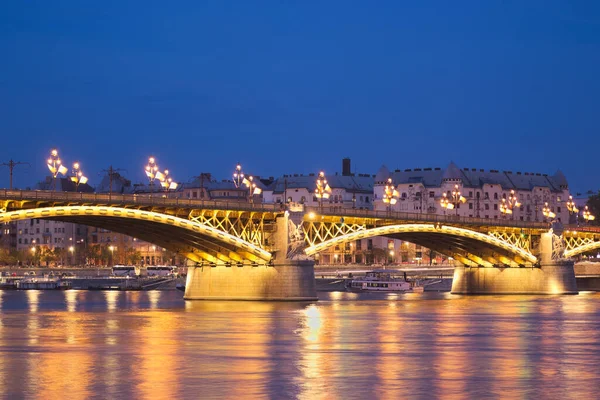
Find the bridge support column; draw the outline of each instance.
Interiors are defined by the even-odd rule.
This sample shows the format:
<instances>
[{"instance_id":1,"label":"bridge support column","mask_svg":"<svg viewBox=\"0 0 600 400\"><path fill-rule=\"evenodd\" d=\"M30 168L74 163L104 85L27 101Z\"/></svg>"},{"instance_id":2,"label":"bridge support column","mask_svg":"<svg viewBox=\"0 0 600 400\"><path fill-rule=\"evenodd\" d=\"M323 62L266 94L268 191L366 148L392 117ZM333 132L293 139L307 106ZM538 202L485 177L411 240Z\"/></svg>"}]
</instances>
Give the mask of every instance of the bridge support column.
<instances>
[{"instance_id":1,"label":"bridge support column","mask_svg":"<svg viewBox=\"0 0 600 400\"><path fill-rule=\"evenodd\" d=\"M289 224L288 215L277 218L276 232L272 235L270 242L275 248L274 257L270 266L267 262L254 266L246 263L241 267L218 264L214 267L206 266L188 267L188 272L184 299L189 300L253 300L276 301L313 301L317 299L314 272L314 261L310 259L290 259L290 246L296 238L297 231L292 232L296 227L293 223Z\"/></svg>"},{"instance_id":2,"label":"bridge support column","mask_svg":"<svg viewBox=\"0 0 600 400\"><path fill-rule=\"evenodd\" d=\"M553 259L553 240L552 233L544 233L541 238L540 247L540 267L532 268L528 267L520 268L515 267L499 268L467 267L456 267L455 270L451 293L456 294L578 294L573 265L573 261L562 259Z\"/></svg>"}]
</instances>

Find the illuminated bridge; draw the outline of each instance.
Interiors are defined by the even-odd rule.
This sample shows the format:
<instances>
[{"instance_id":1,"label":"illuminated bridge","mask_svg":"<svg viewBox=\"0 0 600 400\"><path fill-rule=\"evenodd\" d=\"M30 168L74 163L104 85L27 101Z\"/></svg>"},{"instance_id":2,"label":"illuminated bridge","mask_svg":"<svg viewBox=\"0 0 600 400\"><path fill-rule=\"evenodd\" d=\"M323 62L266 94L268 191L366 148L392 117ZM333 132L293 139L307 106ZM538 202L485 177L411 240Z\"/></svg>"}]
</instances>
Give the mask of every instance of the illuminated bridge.
<instances>
[{"instance_id":1,"label":"illuminated bridge","mask_svg":"<svg viewBox=\"0 0 600 400\"><path fill-rule=\"evenodd\" d=\"M383 236L405 240L434 250L462 263L455 273L453 291L457 293L575 293L576 289L572 265L567 259L580 253L600 248L600 231L560 225L545 223L435 215L333 208L293 208L287 211L281 204L257 204L241 202L208 201L164 197L158 193L151 195L126 195L39 191L1 190L0 195L0 223L33 218L43 218L89 225L129 235L150 242L186 257L197 263L189 270L185 296L189 299L261 299L302 300L315 298L314 267L313 257L326 248L374 236Z\"/></svg>"}]
</instances>

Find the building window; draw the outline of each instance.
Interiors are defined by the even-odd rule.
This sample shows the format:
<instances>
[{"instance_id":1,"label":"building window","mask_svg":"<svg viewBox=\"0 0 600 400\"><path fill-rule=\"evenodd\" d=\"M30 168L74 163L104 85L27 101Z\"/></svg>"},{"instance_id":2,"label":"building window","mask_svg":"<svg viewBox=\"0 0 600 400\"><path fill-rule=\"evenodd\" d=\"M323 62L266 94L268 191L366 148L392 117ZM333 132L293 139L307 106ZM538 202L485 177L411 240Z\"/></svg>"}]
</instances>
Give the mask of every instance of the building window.
<instances>
[{"instance_id":1,"label":"building window","mask_svg":"<svg viewBox=\"0 0 600 400\"><path fill-rule=\"evenodd\" d=\"M472 210L473 208L473 204L471 203L469 203L469 209Z\"/></svg>"},{"instance_id":2,"label":"building window","mask_svg":"<svg viewBox=\"0 0 600 400\"><path fill-rule=\"evenodd\" d=\"M494 210L498 210L498 205L496 204L494 204Z\"/></svg>"},{"instance_id":3,"label":"building window","mask_svg":"<svg viewBox=\"0 0 600 400\"><path fill-rule=\"evenodd\" d=\"M489 204L485 204L484 206L485 210L489 210Z\"/></svg>"},{"instance_id":4,"label":"building window","mask_svg":"<svg viewBox=\"0 0 600 400\"><path fill-rule=\"evenodd\" d=\"M557 212L560 213L561 211L561 207L557 207Z\"/></svg>"},{"instance_id":5,"label":"building window","mask_svg":"<svg viewBox=\"0 0 600 400\"><path fill-rule=\"evenodd\" d=\"M429 193L429 197L432 198L436 197L435 196L435 192L434 191L430 191Z\"/></svg>"},{"instance_id":6,"label":"building window","mask_svg":"<svg viewBox=\"0 0 600 400\"><path fill-rule=\"evenodd\" d=\"M469 197L472 198L473 196L473 192L471 191L469 191Z\"/></svg>"},{"instance_id":7,"label":"building window","mask_svg":"<svg viewBox=\"0 0 600 400\"><path fill-rule=\"evenodd\" d=\"M494 193L494 200L498 200L498 193Z\"/></svg>"}]
</instances>

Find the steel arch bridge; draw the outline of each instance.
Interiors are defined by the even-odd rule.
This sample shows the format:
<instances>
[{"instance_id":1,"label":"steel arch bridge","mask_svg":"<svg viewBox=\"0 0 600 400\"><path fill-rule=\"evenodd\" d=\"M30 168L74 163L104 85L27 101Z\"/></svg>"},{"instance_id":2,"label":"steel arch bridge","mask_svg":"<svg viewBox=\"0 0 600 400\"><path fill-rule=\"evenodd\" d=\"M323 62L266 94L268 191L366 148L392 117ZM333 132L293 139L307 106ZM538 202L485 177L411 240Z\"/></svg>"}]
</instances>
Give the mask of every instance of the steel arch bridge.
<instances>
[{"instance_id":1,"label":"steel arch bridge","mask_svg":"<svg viewBox=\"0 0 600 400\"><path fill-rule=\"evenodd\" d=\"M535 266L539 263L539 245L541 235L549 230L551 223L521 221L498 219L486 219L416 213L403 213L346 209L309 208L305 214L303 228L307 244L306 253L313 255L332 247L337 247L356 240L379 236L403 240L420 245L457 260L467 266L504 267ZM561 236L564 246L564 257L568 258L596 249L600 249L600 228L580 227L567 226Z\"/></svg>"},{"instance_id":2,"label":"steel arch bridge","mask_svg":"<svg viewBox=\"0 0 600 400\"><path fill-rule=\"evenodd\" d=\"M548 231L549 224L507 220L464 218L449 216L333 208L308 208L300 212L288 212L279 204L272 205L235 202L220 202L137 195L88 194L61 192L0 190L0 223L36 218L42 218L82 224L102 228L136 237L180 254L196 262L227 265L269 265L275 259L294 258L300 253L311 257L326 249L357 240L377 236L396 238L418 244L455 259L468 266L510 266L535 265L539 260L539 239L541 234ZM600 248L600 229L570 227L561 235L565 243L565 256L569 257ZM281 219L290 220L283 225L276 222Z\"/></svg>"}]
</instances>

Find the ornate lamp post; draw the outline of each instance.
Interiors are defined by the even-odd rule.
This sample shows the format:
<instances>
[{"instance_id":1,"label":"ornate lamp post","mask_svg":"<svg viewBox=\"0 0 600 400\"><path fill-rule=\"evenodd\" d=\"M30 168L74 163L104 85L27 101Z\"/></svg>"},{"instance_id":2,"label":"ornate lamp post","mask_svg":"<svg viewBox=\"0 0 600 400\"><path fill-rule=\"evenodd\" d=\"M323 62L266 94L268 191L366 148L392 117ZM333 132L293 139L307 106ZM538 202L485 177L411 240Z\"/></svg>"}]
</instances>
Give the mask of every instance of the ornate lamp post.
<instances>
[{"instance_id":1,"label":"ornate lamp post","mask_svg":"<svg viewBox=\"0 0 600 400\"><path fill-rule=\"evenodd\" d=\"M514 207L519 207L522 205L521 204L518 200L514 190L511 190L508 199L503 198L500 205L500 210L503 214L512 216Z\"/></svg>"},{"instance_id":2,"label":"ornate lamp post","mask_svg":"<svg viewBox=\"0 0 600 400\"><path fill-rule=\"evenodd\" d=\"M243 183L247 186L249 191L249 195L248 195L250 203L253 203L254 195L259 195L262 193L262 189L259 188L253 180L253 176L249 176L248 179L244 179Z\"/></svg>"},{"instance_id":3,"label":"ornate lamp post","mask_svg":"<svg viewBox=\"0 0 600 400\"><path fill-rule=\"evenodd\" d=\"M52 148L50 157L47 161L47 165L52 175L53 179L53 190L56 191L56 179L59 174L65 175L67 173L68 169L62 165L62 162L58 156L58 151Z\"/></svg>"},{"instance_id":4,"label":"ornate lamp post","mask_svg":"<svg viewBox=\"0 0 600 400\"><path fill-rule=\"evenodd\" d=\"M557 216L556 215L554 212L552 212L548 204L548 202L545 202L545 204L542 210L542 213L544 217L544 219L548 218L552 220L553 219Z\"/></svg>"},{"instance_id":5,"label":"ornate lamp post","mask_svg":"<svg viewBox=\"0 0 600 400\"><path fill-rule=\"evenodd\" d=\"M453 209L454 207L454 206L449 200L446 193L443 193L443 195L440 201L440 204L441 206L444 210L444 216L446 213L446 209Z\"/></svg>"},{"instance_id":6,"label":"ornate lamp post","mask_svg":"<svg viewBox=\"0 0 600 400\"><path fill-rule=\"evenodd\" d=\"M244 174L242 170L241 164L238 163L234 171L233 176L233 181L236 188L238 188L242 185L244 178Z\"/></svg>"},{"instance_id":7,"label":"ornate lamp post","mask_svg":"<svg viewBox=\"0 0 600 400\"><path fill-rule=\"evenodd\" d=\"M440 202L442 208L450 210L452 209L456 209L456 215L458 215L458 207L460 203L465 203L466 199L462 195L457 184L455 184L454 189L451 194L450 199L445 192Z\"/></svg>"},{"instance_id":8,"label":"ornate lamp post","mask_svg":"<svg viewBox=\"0 0 600 400\"><path fill-rule=\"evenodd\" d=\"M78 191L78 185L83 184L87 183L88 179L86 176L84 176L82 171L81 170L79 162L75 162L73 165L72 174L73 174L70 179L75 184L76 192Z\"/></svg>"},{"instance_id":9,"label":"ornate lamp post","mask_svg":"<svg viewBox=\"0 0 600 400\"><path fill-rule=\"evenodd\" d=\"M572 195L571 196L570 194L569 199L566 203L566 206L569 212L570 217L571 216L575 216L576 223L578 224L578 216L579 210L574 201Z\"/></svg>"},{"instance_id":10,"label":"ornate lamp post","mask_svg":"<svg viewBox=\"0 0 600 400\"><path fill-rule=\"evenodd\" d=\"M388 205L387 206L387 212L391 211L391 206L397 203L397 199L399 196L398 192L397 192L393 183L392 178L388 178L383 194L383 202Z\"/></svg>"},{"instance_id":11,"label":"ornate lamp post","mask_svg":"<svg viewBox=\"0 0 600 400\"><path fill-rule=\"evenodd\" d=\"M319 201L319 206L322 210L322 199L328 199L331 193L331 189L328 184L327 180L326 180L324 171L320 171L316 183L315 196Z\"/></svg>"},{"instance_id":12,"label":"ornate lamp post","mask_svg":"<svg viewBox=\"0 0 600 400\"><path fill-rule=\"evenodd\" d=\"M160 176L162 176L162 174L159 170L158 166L157 166L155 158L151 156L148 160L148 164L145 167L145 172L149 180L149 184L151 192L153 191L153 187L155 179L159 179L160 181Z\"/></svg>"},{"instance_id":13,"label":"ornate lamp post","mask_svg":"<svg viewBox=\"0 0 600 400\"><path fill-rule=\"evenodd\" d=\"M249 176L246 178L242 170L241 164L238 163L234 171L233 176L233 181L236 188L239 188L245 185L248 189L248 201L253 204L253 196L262 193L262 189L258 188L256 184L253 180L253 176Z\"/></svg>"},{"instance_id":14,"label":"ornate lamp post","mask_svg":"<svg viewBox=\"0 0 600 400\"><path fill-rule=\"evenodd\" d=\"M169 170L165 170L162 174L160 181L161 186L165 189L166 192L177 189L178 185L177 183L173 181L171 177L167 176L169 175Z\"/></svg>"},{"instance_id":15,"label":"ornate lamp post","mask_svg":"<svg viewBox=\"0 0 600 400\"><path fill-rule=\"evenodd\" d=\"M583 211L583 217L586 222L587 223L589 223L591 221L595 220L595 216L591 214L587 205L586 205Z\"/></svg>"}]
</instances>

